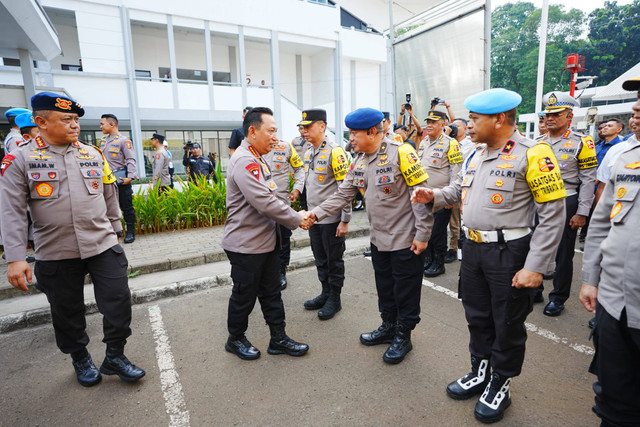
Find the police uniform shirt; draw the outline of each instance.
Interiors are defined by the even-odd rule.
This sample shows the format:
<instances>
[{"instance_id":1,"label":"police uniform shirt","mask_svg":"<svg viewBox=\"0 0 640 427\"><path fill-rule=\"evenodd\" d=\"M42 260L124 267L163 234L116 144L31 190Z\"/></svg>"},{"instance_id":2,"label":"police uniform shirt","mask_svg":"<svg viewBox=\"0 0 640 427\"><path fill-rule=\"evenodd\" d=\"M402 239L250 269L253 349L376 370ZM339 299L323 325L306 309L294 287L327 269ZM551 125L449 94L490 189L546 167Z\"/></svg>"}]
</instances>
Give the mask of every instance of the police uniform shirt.
<instances>
[{"instance_id":1,"label":"police uniform shirt","mask_svg":"<svg viewBox=\"0 0 640 427\"><path fill-rule=\"evenodd\" d=\"M290 169L294 170L294 185L293 190L303 191L304 187L305 174L302 160L296 151L292 144L288 144L281 142L273 147L272 151L267 154L263 157L270 169L273 179L277 186L276 196L286 204L290 204L289 193L290 184L289 183L289 177Z\"/></svg>"},{"instance_id":2,"label":"police uniform shirt","mask_svg":"<svg viewBox=\"0 0 640 427\"><path fill-rule=\"evenodd\" d=\"M100 147L112 170L115 171L123 168L127 168L127 178L135 178L137 175L135 154L131 140L119 134L115 135L108 135L102 138L100 142Z\"/></svg>"},{"instance_id":3,"label":"police uniform shirt","mask_svg":"<svg viewBox=\"0 0 640 427\"><path fill-rule=\"evenodd\" d=\"M362 194L367 206L367 214L371 226L370 241L381 251L393 251L410 248L414 240L425 242L429 240L433 223L433 217L424 204L410 204L410 191L412 187L427 187L428 174L422 165L414 149L409 145L384 138L378 151L372 154L357 153L346 177L335 194L319 206L311 209L319 220L329 217L339 210L343 205L349 204L358 191Z\"/></svg>"},{"instance_id":4,"label":"police uniform shirt","mask_svg":"<svg viewBox=\"0 0 640 427\"><path fill-rule=\"evenodd\" d=\"M171 186L171 178L169 172L169 168L170 158L165 148L163 147L156 152L153 162L153 184L156 185L159 181L161 186Z\"/></svg>"},{"instance_id":5,"label":"police uniform shirt","mask_svg":"<svg viewBox=\"0 0 640 427\"><path fill-rule=\"evenodd\" d=\"M5 138L4 142L5 154L11 153L13 151L25 141L22 136L22 135L18 129L12 128Z\"/></svg>"},{"instance_id":6,"label":"police uniform shirt","mask_svg":"<svg viewBox=\"0 0 640 427\"><path fill-rule=\"evenodd\" d=\"M640 240L637 236L640 225L640 145L636 144L620 155L613 168L609 179L606 183L604 191L591 217L584 253L582 276L583 282L589 285L598 286L597 300L613 318L620 321L622 310L626 308L628 327L640 330L640 264L637 257L640 252Z\"/></svg>"},{"instance_id":7,"label":"police uniform shirt","mask_svg":"<svg viewBox=\"0 0 640 427\"><path fill-rule=\"evenodd\" d=\"M611 171L620 154L630 148L640 144L634 133L630 138L612 147L606 154L603 159L602 164L599 164L597 170L597 180L605 184L609 179L611 175Z\"/></svg>"},{"instance_id":8,"label":"police uniform shirt","mask_svg":"<svg viewBox=\"0 0 640 427\"><path fill-rule=\"evenodd\" d=\"M304 165L306 177L305 185L307 193L307 201L309 209L313 209L331 196L338 188L340 182L344 179L347 174L349 166L347 156L343 148L335 143L326 139L316 148L312 146L305 152ZM336 213L330 217L317 221L318 224L329 224L341 221L347 223L351 220L351 205L347 205L343 209L341 213Z\"/></svg>"},{"instance_id":9,"label":"police uniform shirt","mask_svg":"<svg viewBox=\"0 0 640 427\"><path fill-rule=\"evenodd\" d=\"M122 230L120 210L115 179L101 152L95 147L78 142L61 146L51 145L39 136L20 147L13 153L5 156L0 167L2 178L1 195L3 202L2 234L7 262L24 261L26 254L27 206L29 206L33 222L36 259L44 261L80 258L85 259L101 253L119 242L115 233Z\"/></svg>"},{"instance_id":10,"label":"police uniform shirt","mask_svg":"<svg viewBox=\"0 0 640 427\"><path fill-rule=\"evenodd\" d=\"M428 136L421 141L418 150L418 155L429 176L429 187L434 188L443 188L455 180L460 171L463 158L457 140L442 133L432 142Z\"/></svg>"},{"instance_id":11,"label":"police uniform shirt","mask_svg":"<svg viewBox=\"0 0 640 427\"><path fill-rule=\"evenodd\" d=\"M298 155L301 159L304 158L305 154L308 149L312 147L312 144L301 136L297 136L299 137L294 138L291 143L295 150Z\"/></svg>"},{"instance_id":12,"label":"police uniform shirt","mask_svg":"<svg viewBox=\"0 0 640 427\"><path fill-rule=\"evenodd\" d=\"M594 191L597 168L597 162L595 150L595 145L591 136L585 136L581 134L568 130L559 138L551 138L548 133L538 138L538 142L545 142L551 146L558 161L557 165L559 166L567 191L568 195L574 194L577 189L578 192L578 208L576 213L579 215L589 216L594 197Z\"/></svg>"},{"instance_id":13,"label":"police uniform shirt","mask_svg":"<svg viewBox=\"0 0 640 427\"><path fill-rule=\"evenodd\" d=\"M183 165L188 166L190 171L190 178L195 179L198 175L203 176L210 176L214 171L214 166L212 162L205 156L201 155L197 158L193 156L188 156L188 153L185 152L183 163Z\"/></svg>"},{"instance_id":14,"label":"police uniform shirt","mask_svg":"<svg viewBox=\"0 0 640 427\"><path fill-rule=\"evenodd\" d=\"M466 160L461 172L452 186L434 190L433 212L462 200L462 223L471 230L488 231L528 227L533 228L535 224L535 214L538 213L540 221L533 234L525 266L527 270L542 273L555 271L555 257L561 238L560 230L564 227L565 215L564 199L566 192L558 164L552 149L546 144L539 144L515 132L507 143L501 148L489 150L485 144L477 144L475 152Z\"/></svg>"},{"instance_id":15,"label":"police uniform shirt","mask_svg":"<svg viewBox=\"0 0 640 427\"><path fill-rule=\"evenodd\" d=\"M278 200L275 194L277 186L272 177L271 172L265 160L247 140L244 140L232 156L228 165L226 202L227 206L227 219L225 223L222 247L226 250L246 254L259 254L271 252L275 249L276 241L276 221L281 224L293 230L299 226L301 221L301 215L292 209L286 204Z\"/></svg>"}]
</instances>

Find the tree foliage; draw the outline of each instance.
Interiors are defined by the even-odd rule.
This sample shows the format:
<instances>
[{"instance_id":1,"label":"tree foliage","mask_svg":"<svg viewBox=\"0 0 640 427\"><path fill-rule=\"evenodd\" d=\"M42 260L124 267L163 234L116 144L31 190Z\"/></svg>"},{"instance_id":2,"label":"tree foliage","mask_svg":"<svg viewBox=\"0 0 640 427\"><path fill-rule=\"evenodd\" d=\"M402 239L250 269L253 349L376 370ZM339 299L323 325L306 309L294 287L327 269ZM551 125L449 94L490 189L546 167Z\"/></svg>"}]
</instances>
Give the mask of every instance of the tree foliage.
<instances>
[{"instance_id":1,"label":"tree foliage","mask_svg":"<svg viewBox=\"0 0 640 427\"><path fill-rule=\"evenodd\" d=\"M543 91L569 90L570 74L563 70L566 54L575 53L586 56L586 74L598 76L598 85L605 85L640 61L640 0L635 0L631 4L619 7L615 1L607 1L603 8L596 9L588 15L577 9L566 11L562 5L550 5L549 10ZM506 3L494 10L492 18L491 87L504 87L520 93L524 98L519 111L534 112L539 46L539 31L541 19L541 9L528 2Z\"/></svg>"}]
</instances>

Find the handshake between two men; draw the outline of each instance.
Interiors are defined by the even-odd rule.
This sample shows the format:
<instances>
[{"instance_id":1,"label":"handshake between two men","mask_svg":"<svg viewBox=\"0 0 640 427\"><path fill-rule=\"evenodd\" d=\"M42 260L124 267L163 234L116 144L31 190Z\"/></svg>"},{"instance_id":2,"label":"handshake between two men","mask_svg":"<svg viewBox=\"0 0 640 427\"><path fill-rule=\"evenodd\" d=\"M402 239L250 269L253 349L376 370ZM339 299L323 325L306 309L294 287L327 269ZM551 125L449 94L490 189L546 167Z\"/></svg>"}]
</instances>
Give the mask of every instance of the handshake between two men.
<instances>
[{"instance_id":1,"label":"handshake between two men","mask_svg":"<svg viewBox=\"0 0 640 427\"><path fill-rule=\"evenodd\" d=\"M300 227L301 228L305 230L309 230L311 226L313 226L316 221L316 217L314 213L313 212L301 210L299 212L301 216L301 220Z\"/></svg>"}]
</instances>

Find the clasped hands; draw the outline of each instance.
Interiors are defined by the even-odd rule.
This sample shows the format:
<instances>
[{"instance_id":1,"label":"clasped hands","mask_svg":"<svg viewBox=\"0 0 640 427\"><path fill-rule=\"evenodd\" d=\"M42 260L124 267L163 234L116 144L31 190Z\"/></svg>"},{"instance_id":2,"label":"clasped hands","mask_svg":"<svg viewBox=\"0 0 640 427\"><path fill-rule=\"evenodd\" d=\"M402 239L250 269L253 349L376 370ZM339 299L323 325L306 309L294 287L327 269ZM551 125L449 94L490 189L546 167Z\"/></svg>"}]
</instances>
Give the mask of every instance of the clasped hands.
<instances>
[{"instance_id":1,"label":"clasped hands","mask_svg":"<svg viewBox=\"0 0 640 427\"><path fill-rule=\"evenodd\" d=\"M307 230L314 224L316 220L316 216L313 212L301 210L299 212L301 216L301 219L300 228Z\"/></svg>"},{"instance_id":2,"label":"clasped hands","mask_svg":"<svg viewBox=\"0 0 640 427\"><path fill-rule=\"evenodd\" d=\"M419 203L426 204L431 202L434 198L434 194L433 190L426 188L416 188L413 192L410 199L412 204Z\"/></svg>"}]
</instances>

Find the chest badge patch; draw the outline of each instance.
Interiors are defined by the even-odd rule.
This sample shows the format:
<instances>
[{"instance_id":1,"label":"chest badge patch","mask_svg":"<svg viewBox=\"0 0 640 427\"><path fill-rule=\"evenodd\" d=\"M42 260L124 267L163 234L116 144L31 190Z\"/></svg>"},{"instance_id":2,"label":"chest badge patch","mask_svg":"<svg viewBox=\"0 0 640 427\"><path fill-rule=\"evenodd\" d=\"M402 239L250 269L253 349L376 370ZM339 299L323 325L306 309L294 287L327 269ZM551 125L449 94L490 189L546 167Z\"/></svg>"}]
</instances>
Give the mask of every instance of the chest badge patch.
<instances>
[{"instance_id":1,"label":"chest badge patch","mask_svg":"<svg viewBox=\"0 0 640 427\"><path fill-rule=\"evenodd\" d=\"M504 181L500 179L499 179L495 182L495 186L498 187L502 187L504 185Z\"/></svg>"},{"instance_id":2,"label":"chest badge patch","mask_svg":"<svg viewBox=\"0 0 640 427\"><path fill-rule=\"evenodd\" d=\"M500 158L504 160L509 161L517 159L519 157L516 155L501 155Z\"/></svg>"},{"instance_id":3,"label":"chest badge patch","mask_svg":"<svg viewBox=\"0 0 640 427\"><path fill-rule=\"evenodd\" d=\"M497 193L491 197L491 199L492 203L497 204L501 204L503 201L503 197L501 194Z\"/></svg>"},{"instance_id":4,"label":"chest badge patch","mask_svg":"<svg viewBox=\"0 0 640 427\"><path fill-rule=\"evenodd\" d=\"M620 187L617 191L617 196L618 198L622 198L626 193L626 188L624 187Z\"/></svg>"},{"instance_id":5,"label":"chest badge patch","mask_svg":"<svg viewBox=\"0 0 640 427\"><path fill-rule=\"evenodd\" d=\"M622 208L622 204L621 202L617 202L613 207L610 214L610 219L612 219L619 214Z\"/></svg>"},{"instance_id":6,"label":"chest badge patch","mask_svg":"<svg viewBox=\"0 0 640 427\"><path fill-rule=\"evenodd\" d=\"M640 168L640 162L636 162L629 164L625 165L625 168L630 169L635 169Z\"/></svg>"},{"instance_id":7,"label":"chest badge patch","mask_svg":"<svg viewBox=\"0 0 640 427\"><path fill-rule=\"evenodd\" d=\"M514 168L514 165L506 163L500 165L498 165L495 167L502 169L507 169Z\"/></svg>"},{"instance_id":8,"label":"chest badge patch","mask_svg":"<svg viewBox=\"0 0 640 427\"><path fill-rule=\"evenodd\" d=\"M38 180L40 177L40 173L31 173L31 177L36 180Z\"/></svg>"},{"instance_id":9,"label":"chest badge patch","mask_svg":"<svg viewBox=\"0 0 640 427\"><path fill-rule=\"evenodd\" d=\"M384 187L383 191L385 195L386 194L391 194L392 191L390 187Z\"/></svg>"},{"instance_id":10,"label":"chest badge patch","mask_svg":"<svg viewBox=\"0 0 640 427\"><path fill-rule=\"evenodd\" d=\"M46 183L40 183L35 188L38 195L42 197L47 197L51 196L53 192L53 188L50 184Z\"/></svg>"},{"instance_id":11,"label":"chest badge patch","mask_svg":"<svg viewBox=\"0 0 640 427\"><path fill-rule=\"evenodd\" d=\"M93 181L92 180L91 185L94 190L98 190L99 188L99 182L97 181Z\"/></svg>"},{"instance_id":12,"label":"chest badge patch","mask_svg":"<svg viewBox=\"0 0 640 427\"><path fill-rule=\"evenodd\" d=\"M49 172L48 175L49 179L55 179L57 177L57 173L55 172Z\"/></svg>"},{"instance_id":13,"label":"chest badge patch","mask_svg":"<svg viewBox=\"0 0 640 427\"><path fill-rule=\"evenodd\" d=\"M539 170L542 172L548 172L552 171L555 167L555 166L552 161L549 157L545 157L543 158L538 160Z\"/></svg>"},{"instance_id":14,"label":"chest badge patch","mask_svg":"<svg viewBox=\"0 0 640 427\"><path fill-rule=\"evenodd\" d=\"M322 175L318 175L318 180L322 182L323 180L324 182L325 177Z\"/></svg>"},{"instance_id":15,"label":"chest badge patch","mask_svg":"<svg viewBox=\"0 0 640 427\"><path fill-rule=\"evenodd\" d=\"M461 196L461 200L464 201L466 197L467 193L467 189L465 187L463 190L462 188Z\"/></svg>"}]
</instances>

